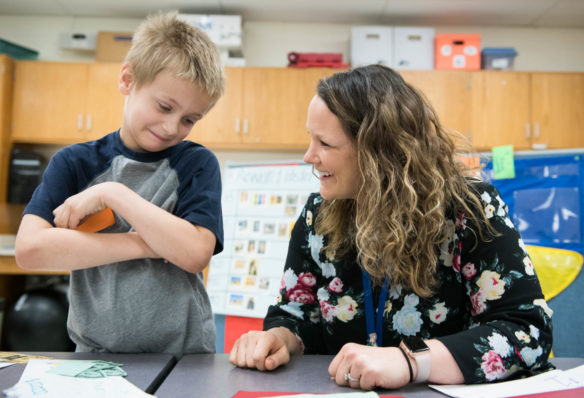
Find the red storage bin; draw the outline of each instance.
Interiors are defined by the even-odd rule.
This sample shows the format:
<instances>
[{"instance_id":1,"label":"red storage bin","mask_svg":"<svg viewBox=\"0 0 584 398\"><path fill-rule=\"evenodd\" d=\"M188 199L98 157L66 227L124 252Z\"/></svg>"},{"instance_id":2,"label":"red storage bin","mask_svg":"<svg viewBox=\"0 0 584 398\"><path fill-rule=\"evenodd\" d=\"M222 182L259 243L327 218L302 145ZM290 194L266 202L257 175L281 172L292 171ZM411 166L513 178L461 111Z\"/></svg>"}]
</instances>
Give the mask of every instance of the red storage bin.
<instances>
[{"instance_id":1,"label":"red storage bin","mask_svg":"<svg viewBox=\"0 0 584 398\"><path fill-rule=\"evenodd\" d=\"M481 52L480 48L481 34L437 34L435 38L435 69L457 70L479 70L481 67Z\"/></svg>"}]
</instances>

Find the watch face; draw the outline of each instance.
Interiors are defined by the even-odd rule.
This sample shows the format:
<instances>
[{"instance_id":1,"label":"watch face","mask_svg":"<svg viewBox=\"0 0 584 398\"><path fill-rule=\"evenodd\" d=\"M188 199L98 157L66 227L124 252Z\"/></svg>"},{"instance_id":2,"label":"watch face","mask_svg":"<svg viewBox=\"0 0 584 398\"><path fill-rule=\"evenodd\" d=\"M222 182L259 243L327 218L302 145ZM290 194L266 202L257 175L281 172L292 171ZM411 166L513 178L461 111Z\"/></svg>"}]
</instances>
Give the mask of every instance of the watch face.
<instances>
[{"instance_id":1,"label":"watch face","mask_svg":"<svg viewBox=\"0 0 584 398\"><path fill-rule=\"evenodd\" d=\"M422 338L418 337L408 337L403 340L405 344L409 349L413 353L426 351L430 349L429 348L425 343Z\"/></svg>"}]
</instances>

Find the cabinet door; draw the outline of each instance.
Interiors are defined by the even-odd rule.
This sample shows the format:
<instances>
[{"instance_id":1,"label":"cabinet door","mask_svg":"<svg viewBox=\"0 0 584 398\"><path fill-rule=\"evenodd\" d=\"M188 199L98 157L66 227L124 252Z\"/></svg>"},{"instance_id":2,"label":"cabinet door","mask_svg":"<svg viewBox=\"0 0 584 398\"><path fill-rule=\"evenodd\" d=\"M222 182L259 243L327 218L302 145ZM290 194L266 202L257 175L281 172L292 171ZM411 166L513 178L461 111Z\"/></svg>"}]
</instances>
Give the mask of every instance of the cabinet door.
<instances>
[{"instance_id":1,"label":"cabinet door","mask_svg":"<svg viewBox=\"0 0 584 398\"><path fill-rule=\"evenodd\" d=\"M277 68L247 67L244 72L243 93L243 144L247 147L287 149L306 149L308 142L305 126L307 110L310 100L314 96L318 79L323 76L334 73L335 70L322 68L314 69Z\"/></svg>"},{"instance_id":2,"label":"cabinet door","mask_svg":"<svg viewBox=\"0 0 584 398\"><path fill-rule=\"evenodd\" d=\"M87 108L84 116L85 118L84 127L87 134L87 140L97 139L121 127L124 102L125 97L120 92L118 88L118 80L121 64L117 63L95 63L89 65L87 91Z\"/></svg>"},{"instance_id":3,"label":"cabinet door","mask_svg":"<svg viewBox=\"0 0 584 398\"><path fill-rule=\"evenodd\" d=\"M304 69L292 68L286 69L286 77L283 83L283 92L279 95L284 95L289 101L284 103L284 108L280 113L282 127L280 141L286 148L306 150L310 142L310 138L306 129L306 117L308 113L308 106L316 93L316 87L320 79L324 77L329 76L343 70L331 68L308 68Z\"/></svg>"},{"instance_id":4,"label":"cabinet door","mask_svg":"<svg viewBox=\"0 0 584 398\"><path fill-rule=\"evenodd\" d=\"M535 147L548 148L577 148L584 147L584 135L581 131L584 121L584 73L533 73L531 77L532 81L532 115L533 143Z\"/></svg>"},{"instance_id":5,"label":"cabinet door","mask_svg":"<svg viewBox=\"0 0 584 398\"><path fill-rule=\"evenodd\" d=\"M86 106L88 64L27 61L17 61L15 68L15 78L13 102L13 120L12 141L66 144L77 142L84 138L84 118Z\"/></svg>"},{"instance_id":6,"label":"cabinet door","mask_svg":"<svg viewBox=\"0 0 584 398\"><path fill-rule=\"evenodd\" d=\"M286 79L290 76L288 70L283 68L248 67L244 70L243 91L243 130L242 141L246 147L265 148L280 146L284 135L283 130L289 128L283 124L284 117L283 113L292 107L293 95L290 91L290 87Z\"/></svg>"},{"instance_id":7,"label":"cabinet door","mask_svg":"<svg viewBox=\"0 0 584 398\"><path fill-rule=\"evenodd\" d=\"M12 77L13 73L13 60L6 55L0 53L0 204L6 201L8 174L10 159L10 146L9 141L11 104L12 96L13 81Z\"/></svg>"},{"instance_id":8,"label":"cabinet door","mask_svg":"<svg viewBox=\"0 0 584 398\"><path fill-rule=\"evenodd\" d=\"M308 68L304 69L292 68L285 69L285 77L282 84L280 95L284 97L283 109L279 112L279 116L281 127L279 142L286 148L306 150L309 144L310 138L306 130L306 126L307 112L310 102L316 93L317 84L320 79L340 71L339 69L327 68Z\"/></svg>"},{"instance_id":9,"label":"cabinet door","mask_svg":"<svg viewBox=\"0 0 584 398\"><path fill-rule=\"evenodd\" d=\"M406 81L422 92L432 105L438 116L440 123L446 128L453 133L454 139L465 141L469 140L472 141L472 111L471 72L459 71L415 71L405 70L399 72Z\"/></svg>"},{"instance_id":10,"label":"cabinet door","mask_svg":"<svg viewBox=\"0 0 584 398\"><path fill-rule=\"evenodd\" d=\"M473 74L472 86L473 100L473 117L472 140L475 147L480 150L490 150L493 146L506 145L513 145L515 149L529 149L531 145L529 129L530 111L530 74L519 72L499 72L482 71Z\"/></svg>"},{"instance_id":11,"label":"cabinet door","mask_svg":"<svg viewBox=\"0 0 584 398\"><path fill-rule=\"evenodd\" d=\"M237 147L241 144L243 131L241 115L242 109L242 92L243 68L237 67L225 68L226 76L226 90L224 94L215 105L201 120L196 123L187 139L191 140L212 148L230 148Z\"/></svg>"}]
</instances>

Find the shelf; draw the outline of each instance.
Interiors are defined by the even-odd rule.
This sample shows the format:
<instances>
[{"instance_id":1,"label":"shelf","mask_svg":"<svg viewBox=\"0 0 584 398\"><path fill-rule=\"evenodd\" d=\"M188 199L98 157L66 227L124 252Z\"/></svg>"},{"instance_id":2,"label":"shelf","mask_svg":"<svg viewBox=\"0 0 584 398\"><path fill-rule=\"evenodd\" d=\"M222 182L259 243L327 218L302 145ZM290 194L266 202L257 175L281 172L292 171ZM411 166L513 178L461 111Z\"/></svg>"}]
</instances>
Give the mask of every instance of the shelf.
<instances>
[{"instance_id":1,"label":"shelf","mask_svg":"<svg viewBox=\"0 0 584 398\"><path fill-rule=\"evenodd\" d=\"M30 271L24 270L18 267L13 256L0 256L0 275L67 275L70 273L66 271Z\"/></svg>"}]
</instances>

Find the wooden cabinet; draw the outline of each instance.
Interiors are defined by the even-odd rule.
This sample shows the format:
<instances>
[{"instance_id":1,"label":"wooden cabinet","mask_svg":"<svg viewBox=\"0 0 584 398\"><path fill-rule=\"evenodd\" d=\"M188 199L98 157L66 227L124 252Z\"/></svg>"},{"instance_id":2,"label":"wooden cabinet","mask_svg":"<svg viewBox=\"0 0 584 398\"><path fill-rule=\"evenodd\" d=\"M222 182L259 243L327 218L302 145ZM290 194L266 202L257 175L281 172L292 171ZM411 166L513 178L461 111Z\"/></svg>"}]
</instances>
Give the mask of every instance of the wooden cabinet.
<instances>
[{"instance_id":1,"label":"wooden cabinet","mask_svg":"<svg viewBox=\"0 0 584 398\"><path fill-rule=\"evenodd\" d=\"M539 72L531 74L531 131L532 147L541 149L568 148L579 148L584 147L584 134L581 129L584 125L584 73L560 73Z\"/></svg>"},{"instance_id":2,"label":"wooden cabinet","mask_svg":"<svg viewBox=\"0 0 584 398\"><path fill-rule=\"evenodd\" d=\"M316 91L316 84L320 78L334 73L339 70L327 68L313 68L305 69L283 68L247 67L245 68L226 68L227 80L227 91L210 112L194 128L188 138L212 148L239 149L306 149L309 139L305 129L306 116L309 103Z\"/></svg>"},{"instance_id":3,"label":"wooden cabinet","mask_svg":"<svg viewBox=\"0 0 584 398\"><path fill-rule=\"evenodd\" d=\"M538 149L555 149L584 147L584 135L579 131L584 122L584 73L514 72L500 72L482 71L473 75L473 145L479 149L488 150L497 145L513 145L515 150Z\"/></svg>"},{"instance_id":4,"label":"wooden cabinet","mask_svg":"<svg viewBox=\"0 0 584 398\"><path fill-rule=\"evenodd\" d=\"M61 144L70 144L98 138L118 128L121 124L124 98L116 87L120 65L104 63L71 63L24 61L16 61L12 119L12 141L17 142L27 142Z\"/></svg>"},{"instance_id":5,"label":"wooden cabinet","mask_svg":"<svg viewBox=\"0 0 584 398\"><path fill-rule=\"evenodd\" d=\"M7 199L7 186L9 169L10 155L10 146L9 139L11 116L11 105L13 81L13 60L6 55L0 53L0 204L5 203Z\"/></svg>"},{"instance_id":6,"label":"wooden cabinet","mask_svg":"<svg viewBox=\"0 0 584 398\"><path fill-rule=\"evenodd\" d=\"M513 145L515 149L584 147L584 135L577 132L584 123L584 73L465 71L409 71L399 71L406 81L421 90L433 105L442 124L463 140L469 139L476 149L483 151L499 145ZM7 114L12 116L11 141L33 143L69 144L98 138L121 127L124 98L117 88L120 63L73 63L16 61L2 55L0 62L5 71L14 64L14 84L8 76L13 72L4 73L0 82L3 97L0 128L4 129L4 139L9 125ZM214 149L239 150L305 150L309 140L305 127L308 104L315 93L318 80L340 70L329 68L315 68L227 67L227 92L203 119L197 123L188 138ZM12 110L7 102L13 85ZM7 174L6 167L0 169L0 179ZM8 144L2 143L0 149L7 152ZM0 189L3 199L6 194Z\"/></svg>"},{"instance_id":7,"label":"wooden cabinet","mask_svg":"<svg viewBox=\"0 0 584 398\"><path fill-rule=\"evenodd\" d=\"M514 149L529 149L531 145L529 129L530 117L530 74L525 72L512 72L483 71L473 74L472 85L472 105L473 109L472 128L472 144L480 150L490 150L493 146L506 145L513 145Z\"/></svg>"},{"instance_id":8,"label":"wooden cabinet","mask_svg":"<svg viewBox=\"0 0 584 398\"><path fill-rule=\"evenodd\" d=\"M115 63L94 63L89 65L88 69L87 92L86 96L87 102L85 117L85 128L88 135L88 139L92 140L100 138L120 128L122 124L122 118L125 98L120 92L118 86L118 79L121 67L121 64Z\"/></svg>"},{"instance_id":9,"label":"wooden cabinet","mask_svg":"<svg viewBox=\"0 0 584 398\"><path fill-rule=\"evenodd\" d=\"M432 105L438 116L440 123L446 128L453 133L455 139L460 140L465 142L472 141L472 76L472 72L460 71L445 71L441 70L431 71L419 71L405 70L399 72L406 81L422 92Z\"/></svg>"},{"instance_id":10,"label":"wooden cabinet","mask_svg":"<svg viewBox=\"0 0 584 398\"><path fill-rule=\"evenodd\" d=\"M240 117L242 110L242 94L243 68L231 67L233 68L226 68L226 90L224 94L213 107L201 120L196 123L187 139L191 140L212 148L217 148L235 146L241 142L241 121Z\"/></svg>"}]
</instances>

